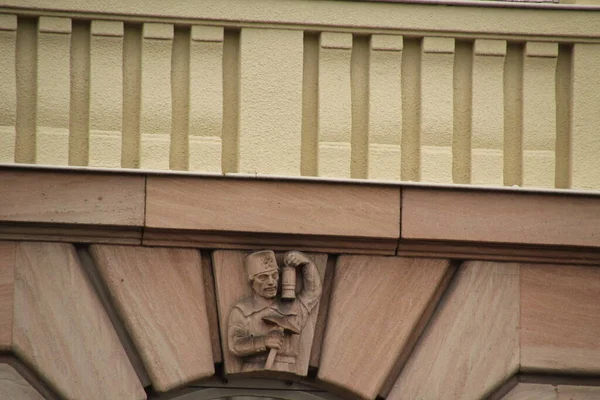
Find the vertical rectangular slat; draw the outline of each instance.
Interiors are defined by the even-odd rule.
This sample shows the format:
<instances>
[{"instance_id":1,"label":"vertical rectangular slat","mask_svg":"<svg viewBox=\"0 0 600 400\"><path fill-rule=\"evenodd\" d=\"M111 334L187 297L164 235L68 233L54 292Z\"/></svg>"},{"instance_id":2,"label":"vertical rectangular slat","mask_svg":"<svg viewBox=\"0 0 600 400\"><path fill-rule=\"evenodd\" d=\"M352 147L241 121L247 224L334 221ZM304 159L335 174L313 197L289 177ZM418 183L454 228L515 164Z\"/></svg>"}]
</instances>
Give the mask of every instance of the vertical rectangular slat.
<instances>
[{"instance_id":1,"label":"vertical rectangular slat","mask_svg":"<svg viewBox=\"0 0 600 400\"><path fill-rule=\"evenodd\" d=\"M303 38L303 31L295 30L256 29L245 28L241 30L240 45L240 94L239 135L239 172L250 173L265 172L284 175L300 175L301 131L302 116Z\"/></svg>"},{"instance_id":2,"label":"vertical rectangular slat","mask_svg":"<svg viewBox=\"0 0 600 400\"><path fill-rule=\"evenodd\" d=\"M503 87L504 103L504 132L503 155L503 184L506 186L523 186L523 102L524 54L525 52L523 43L508 42L504 67Z\"/></svg>"},{"instance_id":3,"label":"vertical rectangular slat","mask_svg":"<svg viewBox=\"0 0 600 400\"><path fill-rule=\"evenodd\" d=\"M190 58L190 71L189 106L188 169L192 171L215 172L221 172L221 168L223 113L223 49L224 31L222 27L214 27L197 25L191 27Z\"/></svg>"},{"instance_id":4,"label":"vertical rectangular slat","mask_svg":"<svg viewBox=\"0 0 600 400\"><path fill-rule=\"evenodd\" d=\"M422 40L417 38L404 38L402 64L402 117L401 160L401 179L411 181L420 181L421 142L421 76Z\"/></svg>"},{"instance_id":5,"label":"vertical rectangular slat","mask_svg":"<svg viewBox=\"0 0 600 400\"><path fill-rule=\"evenodd\" d=\"M121 166L125 168L140 168L140 143L141 141L140 134L142 76L142 24L124 24L123 49L123 82L122 133Z\"/></svg>"},{"instance_id":6,"label":"vertical rectangular slat","mask_svg":"<svg viewBox=\"0 0 600 400\"><path fill-rule=\"evenodd\" d=\"M153 169L169 169L172 108L171 83L171 57L174 34L174 28L172 24L154 23L144 23L142 41L141 117L140 124L141 137L140 160L140 168Z\"/></svg>"},{"instance_id":7,"label":"vertical rectangular slat","mask_svg":"<svg viewBox=\"0 0 600 400\"><path fill-rule=\"evenodd\" d=\"M69 156L69 165L87 166L89 162L89 125L90 89L89 85L90 79L90 43L91 29L89 21L74 21L72 31L70 68L71 84L70 93Z\"/></svg>"},{"instance_id":8,"label":"vertical rectangular slat","mask_svg":"<svg viewBox=\"0 0 600 400\"><path fill-rule=\"evenodd\" d=\"M174 170L188 170L189 160L189 122L190 82L190 53L191 31L190 27L177 27L174 31L174 36L172 44L171 75L172 110L171 133L169 164L169 169Z\"/></svg>"},{"instance_id":9,"label":"vertical rectangular slat","mask_svg":"<svg viewBox=\"0 0 600 400\"><path fill-rule=\"evenodd\" d=\"M318 86L319 52L319 33L314 33L304 32L303 77L303 101L301 159L301 174L304 176L317 176L318 172Z\"/></svg>"},{"instance_id":10,"label":"vertical rectangular slat","mask_svg":"<svg viewBox=\"0 0 600 400\"><path fill-rule=\"evenodd\" d=\"M70 57L71 35L71 18L41 16L38 22L37 96L36 163L41 164L68 165L70 101Z\"/></svg>"},{"instance_id":11,"label":"vertical rectangular slat","mask_svg":"<svg viewBox=\"0 0 600 400\"><path fill-rule=\"evenodd\" d=\"M401 69L402 61L403 37L390 35L372 35L371 42L369 88L369 108L368 179L379 179L400 180L401 170L402 107Z\"/></svg>"},{"instance_id":12,"label":"vertical rectangular slat","mask_svg":"<svg viewBox=\"0 0 600 400\"><path fill-rule=\"evenodd\" d=\"M2 93L2 99L0 102L0 162L15 162L16 122L16 53L17 19L16 15L0 14L0 54L3 54L0 58L0 93Z\"/></svg>"},{"instance_id":13,"label":"vertical rectangular slat","mask_svg":"<svg viewBox=\"0 0 600 400\"><path fill-rule=\"evenodd\" d=\"M571 158L572 166L572 175L571 179L573 188L590 189L597 189L600 180L600 75L597 70L600 63L600 44L589 44L575 43L573 49L572 70L573 74L572 89L572 138Z\"/></svg>"},{"instance_id":14,"label":"vertical rectangular slat","mask_svg":"<svg viewBox=\"0 0 600 400\"><path fill-rule=\"evenodd\" d=\"M555 93L556 99L556 130L555 153L555 188L571 188L571 173L572 167L571 163L572 133L572 78L573 74L572 65L573 46L570 44L559 44L556 65L555 79L556 85Z\"/></svg>"},{"instance_id":15,"label":"vertical rectangular slat","mask_svg":"<svg viewBox=\"0 0 600 400\"><path fill-rule=\"evenodd\" d=\"M453 38L427 37L423 39L421 74L421 92L422 96L421 115L422 145L421 166L421 181L452 183L452 148L453 126L453 74L455 42Z\"/></svg>"},{"instance_id":16,"label":"vertical rectangular slat","mask_svg":"<svg viewBox=\"0 0 600 400\"><path fill-rule=\"evenodd\" d=\"M453 143L452 147L453 167L453 183L460 184L468 184L471 180L471 151L472 129L473 62L474 42L457 40L455 44L453 99L454 112L453 121Z\"/></svg>"},{"instance_id":17,"label":"vertical rectangular slat","mask_svg":"<svg viewBox=\"0 0 600 400\"><path fill-rule=\"evenodd\" d=\"M20 163L35 163L36 159L36 139L37 85L37 21L30 18L18 18L16 45L16 85L17 89L16 116L15 162Z\"/></svg>"},{"instance_id":18,"label":"vertical rectangular slat","mask_svg":"<svg viewBox=\"0 0 600 400\"><path fill-rule=\"evenodd\" d=\"M352 114L351 145L351 177L357 179L366 179L368 171L368 131L369 97L370 93L369 89L370 61L370 37L363 35L354 35L353 40L351 56L351 110Z\"/></svg>"},{"instance_id":19,"label":"vertical rectangular slat","mask_svg":"<svg viewBox=\"0 0 600 400\"><path fill-rule=\"evenodd\" d=\"M471 184L494 184L499 185L503 184L503 149L504 127L504 107L503 80L504 62L506 54L506 41L500 40L494 40L477 39L474 46L473 77L472 118L472 157Z\"/></svg>"},{"instance_id":20,"label":"vertical rectangular slat","mask_svg":"<svg viewBox=\"0 0 600 400\"><path fill-rule=\"evenodd\" d=\"M352 44L352 35L348 33L340 33L322 32L320 39L319 68L319 95L318 128L319 143L318 154L318 176L325 177L351 177L351 126L352 125L350 68Z\"/></svg>"},{"instance_id":21,"label":"vertical rectangular slat","mask_svg":"<svg viewBox=\"0 0 600 400\"><path fill-rule=\"evenodd\" d=\"M555 150L556 126L555 78L558 50L558 43L528 42L525 47L523 91L523 186L554 187L555 179Z\"/></svg>"},{"instance_id":22,"label":"vertical rectangular slat","mask_svg":"<svg viewBox=\"0 0 600 400\"><path fill-rule=\"evenodd\" d=\"M233 173L238 172L239 148L239 120L240 98L240 32L236 30L225 30L224 34L223 49L223 113L222 148L221 156L223 173Z\"/></svg>"},{"instance_id":23,"label":"vertical rectangular slat","mask_svg":"<svg viewBox=\"0 0 600 400\"><path fill-rule=\"evenodd\" d=\"M123 87L123 47L124 25L121 21L92 21L91 26L90 55L90 127L89 162L90 166L112 167L116 168L121 166Z\"/></svg>"}]
</instances>

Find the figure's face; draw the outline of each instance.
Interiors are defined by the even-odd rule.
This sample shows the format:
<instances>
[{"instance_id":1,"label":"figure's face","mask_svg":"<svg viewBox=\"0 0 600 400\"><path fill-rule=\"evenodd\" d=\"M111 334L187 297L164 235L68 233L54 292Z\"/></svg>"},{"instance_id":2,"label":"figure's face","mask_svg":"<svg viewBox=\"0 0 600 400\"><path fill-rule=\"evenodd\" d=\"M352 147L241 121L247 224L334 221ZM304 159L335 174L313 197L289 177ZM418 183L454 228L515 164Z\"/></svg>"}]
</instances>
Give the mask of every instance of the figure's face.
<instances>
[{"instance_id":1,"label":"figure's face","mask_svg":"<svg viewBox=\"0 0 600 400\"><path fill-rule=\"evenodd\" d=\"M270 271L268 272L262 273L255 276L252 281L252 287L255 293L265 298L270 299L274 298L276 296L278 287L279 273L278 271Z\"/></svg>"}]
</instances>

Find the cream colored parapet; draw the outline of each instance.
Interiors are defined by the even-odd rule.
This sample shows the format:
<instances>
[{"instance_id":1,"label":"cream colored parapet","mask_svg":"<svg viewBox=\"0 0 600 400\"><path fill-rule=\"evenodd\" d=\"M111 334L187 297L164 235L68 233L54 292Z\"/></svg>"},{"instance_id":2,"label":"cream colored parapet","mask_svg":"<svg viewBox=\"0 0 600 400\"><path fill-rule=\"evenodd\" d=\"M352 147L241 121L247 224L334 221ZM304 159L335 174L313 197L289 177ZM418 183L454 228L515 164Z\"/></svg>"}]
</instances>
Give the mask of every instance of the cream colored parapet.
<instances>
[{"instance_id":1,"label":"cream colored parapet","mask_svg":"<svg viewBox=\"0 0 600 400\"><path fill-rule=\"evenodd\" d=\"M600 106L600 8L574 5L475 3L452 5L294 0L204 1L201 8L192 0L173 2L167 7L158 0L118 3L57 0L49 7L44 0L6 0L0 8L0 102L0 162L239 173L518 186L600 189L600 117L597 111Z\"/></svg>"}]
</instances>

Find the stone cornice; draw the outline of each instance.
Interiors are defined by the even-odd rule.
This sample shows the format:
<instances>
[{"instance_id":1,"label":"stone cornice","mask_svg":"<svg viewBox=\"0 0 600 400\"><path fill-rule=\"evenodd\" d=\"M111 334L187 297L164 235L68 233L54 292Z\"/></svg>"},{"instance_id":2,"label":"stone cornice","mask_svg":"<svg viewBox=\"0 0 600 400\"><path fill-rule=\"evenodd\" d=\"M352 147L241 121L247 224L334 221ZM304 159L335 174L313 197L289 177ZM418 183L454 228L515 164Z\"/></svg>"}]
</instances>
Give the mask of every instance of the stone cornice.
<instances>
[{"instance_id":1,"label":"stone cornice","mask_svg":"<svg viewBox=\"0 0 600 400\"><path fill-rule=\"evenodd\" d=\"M55 170L6 167L0 171L3 195L0 199L0 239L157 245L183 247L246 249L265 248L292 248L333 253L394 255L586 264L598 264L600 260L600 196L594 192L547 191L392 184L356 184L342 182L189 176L170 174Z\"/></svg>"}]
</instances>

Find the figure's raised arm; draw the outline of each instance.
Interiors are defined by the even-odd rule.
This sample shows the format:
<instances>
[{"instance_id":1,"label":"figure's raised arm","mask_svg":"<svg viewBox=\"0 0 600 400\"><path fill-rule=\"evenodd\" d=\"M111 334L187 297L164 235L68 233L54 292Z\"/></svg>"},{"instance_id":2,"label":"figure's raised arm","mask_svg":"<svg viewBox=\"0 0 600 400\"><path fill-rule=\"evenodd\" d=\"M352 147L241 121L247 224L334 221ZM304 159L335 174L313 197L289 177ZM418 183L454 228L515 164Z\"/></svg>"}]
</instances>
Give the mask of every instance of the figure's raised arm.
<instances>
[{"instance_id":1,"label":"figure's raised arm","mask_svg":"<svg viewBox=\"0 0 600 400\"><path fill-rule=\"evenodd\" d=\"M312 260L307 256L301 252L297 251L291 251L285 254L284 261L285 264L296 268L302 267L302 272L303 286L302 291L298 294L298 298L310 312L319 300L322 292L322 285L318 269Z\"/></svg>"}]
</instances>

